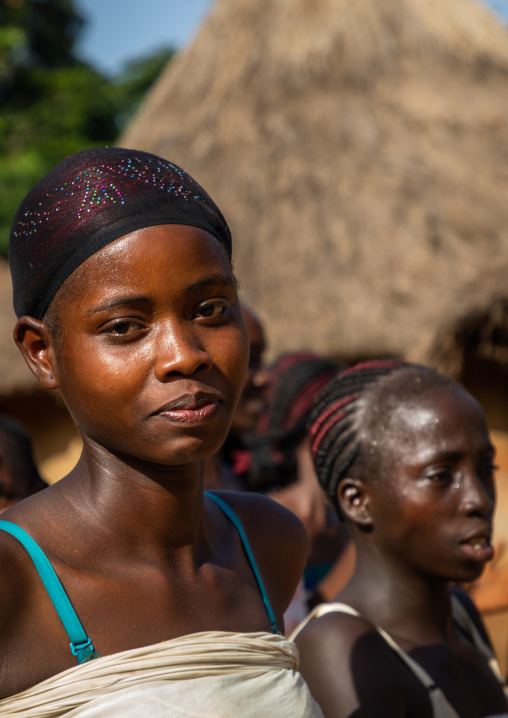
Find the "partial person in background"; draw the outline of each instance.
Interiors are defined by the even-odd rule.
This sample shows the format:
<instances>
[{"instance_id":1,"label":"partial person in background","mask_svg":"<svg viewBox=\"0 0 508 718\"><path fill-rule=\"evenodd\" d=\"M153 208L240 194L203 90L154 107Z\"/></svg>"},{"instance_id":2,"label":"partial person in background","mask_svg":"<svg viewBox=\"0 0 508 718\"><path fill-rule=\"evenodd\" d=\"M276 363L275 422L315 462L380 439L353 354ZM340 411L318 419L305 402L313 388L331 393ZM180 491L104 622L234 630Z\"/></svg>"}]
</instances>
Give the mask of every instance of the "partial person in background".
<instances>
[{"instance_id":1,"label":"partial person in background","mask_svg":"<svg viewBox=\"0 0 508 718\"><path fill-rule=\"evenodd\" d=\"M319 485L312 462L307 433L307 422L315 397L338 372L339 365L328 358L307 352L295 352L282 355L270 366L265 409L258 423L256 434L250 438L250 449L246 457L247 481L250 489L264 493L296 514L305 526L311 547L312 565L306 568L311 574L320 578L337 563L340 568L340 559L349 541L348 533L335 517L333 511ZM309 580L301 582L285 617L286 629L288 633L307 615L309 593L315 590L317 581L309 585ZM322 570L323 551L326 551L327 569ZM342 576L344 584L350 578L350 572Z\"/></svg>"},{"instance_id":2,"label":"partial person in background","mask_svg":"<svg viewBox=\"0 0 508 718\"><path fill-rule=\"evenodd\" d=\"M428 368L386 360L366 362L346 370L326 386L312 412L311 449L318 478L341 518L345 518L356 546L357 560L353 578L332 603L318 605L293 635L301 654L301 670L326 718L474 718L507 715L508 708L498 664L476 608L465 592L450 588L450 582L461 583L476 579L494 553L490 541L495 500L493 447L481 407L460 385Z\"/></svg>"},{"instance_id":3,"label":"partial person in background","mask_svg":"<svg viewBox=\"0 0 508 718\"><path fill-rule=\"evenodd\" d=\"M265 405L265 391L268 380L268 373L264 364L264 356L266 349L266 338L264 328L261 320L251 307L241 300L240 304L242 316L247 333L250 349L248 367L243 390L234 414L228 438L242 437L255 431L258 422Z\"/></svg>"},{"instance_id":4,"label":"partial person in background","mask_svg":"<svg viewBox=\"0 0 508 718\"><path fill-rule=\"evenodd\" d=\"M41 477L34 460L30 438L23 428L9 416L0 413L0 513L23 499L36 493L47 486Z\"/></svg>"},{"instance_id":5,"label":"partial person in background","mask_svg":"<svg viewBox=\"0 0 508 718\"><path fill-rule=\"evenodd\" d=\"M244 387L234 414L229 433L224 444L216 454L205 462L205 489L211 490L215 489L244 490L245 486L240 478L244 471L242 460L243 452L246 446L245 438L254 432L265 405L265 391L268 380L268 373L263 364L263 358L266 348L266 342L264 329L260 319L254 311L243 302L240 302L241 311L249 342L249 359Z\"/></svg>"}]
</instances>

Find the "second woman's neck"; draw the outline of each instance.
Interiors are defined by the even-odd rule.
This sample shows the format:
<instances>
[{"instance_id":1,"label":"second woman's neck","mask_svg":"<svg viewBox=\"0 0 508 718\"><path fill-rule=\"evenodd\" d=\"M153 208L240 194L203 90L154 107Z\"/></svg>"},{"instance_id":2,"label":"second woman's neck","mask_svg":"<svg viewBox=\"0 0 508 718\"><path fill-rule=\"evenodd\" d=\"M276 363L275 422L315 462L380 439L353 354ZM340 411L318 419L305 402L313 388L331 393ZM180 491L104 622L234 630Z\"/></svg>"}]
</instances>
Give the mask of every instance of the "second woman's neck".
<instances>
[{"instance_id":1,"label":"second woman's neck","mask_svg":"<svg viewBox=\"0 0 508 718\"><path fill-rule=\"evenodd\" d=\"M366 618L394 635L407 636L409 641L446 641L450 634L450 598L448 581L438 579L433 579L415 571L407 570L384 561L377 556L375 561L360 554L357 558L355 573L347 586L339 595L338 600L350 603Z\"/></svg>"}]
</instances>

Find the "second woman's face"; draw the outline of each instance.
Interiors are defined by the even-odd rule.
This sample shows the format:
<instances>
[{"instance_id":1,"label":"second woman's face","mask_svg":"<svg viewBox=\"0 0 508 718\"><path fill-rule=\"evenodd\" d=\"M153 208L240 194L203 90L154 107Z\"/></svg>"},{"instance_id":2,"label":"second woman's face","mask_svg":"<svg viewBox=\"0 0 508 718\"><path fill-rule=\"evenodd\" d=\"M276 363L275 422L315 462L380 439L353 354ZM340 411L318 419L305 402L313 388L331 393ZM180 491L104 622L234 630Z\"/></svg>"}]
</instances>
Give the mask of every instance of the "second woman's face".
<instances>
[{"instance_id":1,"label":"second woman's face","mask_svg":"<svg viewBox=\"0 0 508 718\"><path fill-rule=\"evenodd\" d=\"M203 459L217 451L226 436L234 409L242 388L248 359L248 345L238 303L235 282L229 262L217 240L203 230L182 225L164 225L139 230L116 240L86 260L70 278L57 305L61 337L54 342L52 352L57 383L82 436L110 450L162 465L184 464Z\"/></svg>"},{"instance_id":2,"label":"second woman's face","mask_svg":"<svg viewBox=\"0 0 508 718\"><path fill-rule=\"evenodd\" d=\"M373 536L381 549L394 563L427 575L457 581L469 581L478 577L486 561L492 558L491 536L492 518L495 500L493 450L482 410L473 398L460 388L437 386L424 395L402 401L383 422L385 438L381 440L378 456L381 461L378 478L371 482L371 509L373 513Z\"/></svg>"}]
</instances>

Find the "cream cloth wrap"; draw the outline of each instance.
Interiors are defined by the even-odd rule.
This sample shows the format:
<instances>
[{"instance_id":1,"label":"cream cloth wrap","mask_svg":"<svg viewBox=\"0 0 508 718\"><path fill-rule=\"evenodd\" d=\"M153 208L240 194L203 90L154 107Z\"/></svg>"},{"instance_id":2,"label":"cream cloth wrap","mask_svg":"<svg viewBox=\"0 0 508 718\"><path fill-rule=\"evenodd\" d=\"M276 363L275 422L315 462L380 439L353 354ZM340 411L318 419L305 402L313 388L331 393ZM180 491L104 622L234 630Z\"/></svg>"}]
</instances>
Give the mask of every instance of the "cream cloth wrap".
<instances>
[{"instance_id":1,"label":"cream cloth wrap","mask_svg":"<svg viewBox=\"0 0 508 718\"><path fill-rule=\"evenodd\" d=\"M8 718L55 718L62 715L68 718L180 718L184 717L203 718L323 718L321 710L312 698L306 684L298 671L298 652L296 646L281 636L267 633L236 633L213 631L192 634L153 645L102 657L64 671L16 695L0 701L0 716Z\"/></svg>"}]
</instances>

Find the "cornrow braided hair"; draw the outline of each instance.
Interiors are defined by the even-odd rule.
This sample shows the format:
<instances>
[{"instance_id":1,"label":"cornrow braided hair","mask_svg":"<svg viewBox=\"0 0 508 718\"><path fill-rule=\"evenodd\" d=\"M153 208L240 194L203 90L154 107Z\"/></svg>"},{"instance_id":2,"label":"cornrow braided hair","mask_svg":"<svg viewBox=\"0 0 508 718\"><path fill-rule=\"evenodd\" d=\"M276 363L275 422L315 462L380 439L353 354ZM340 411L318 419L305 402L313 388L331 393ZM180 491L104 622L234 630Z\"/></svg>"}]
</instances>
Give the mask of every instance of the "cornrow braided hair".
<instances>
[{"instance_id":1,"label":"cornrow braided hair","mask_svg":"<svg viewBox=\"0 0 508 718\"><path fill-rule=\"evenodd\" d=\"M259 420L256 435L249 437L250 463L247 481L251 489L261 491L284 486L294 480L296 463L295 450L306 435L308 418L316 396L331 379L336 375L340 368L334 361L313 353L303 352L283 354L269 367L270 379L267 391L267 408Z\"/></svg>"},{"instance_id":2,"label":"cornrow braided hair","mask_svg":"<svg viewBox=\"0 0 508 718\"><path fill-rule=\"evenodd\" d=\"M361 400L367 392L386 377L401 369L416 366L404 362L391 360L373 360L358 364L343 371L323 390L317 399L310 416L311 452L319 481L340 515L337 492L340 481L344 478L357 457L360 449L359 429L361 422Z\"/></svg>"}]
</instances>

